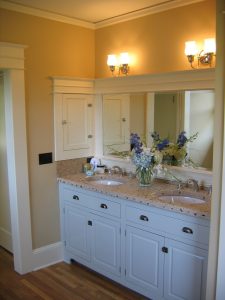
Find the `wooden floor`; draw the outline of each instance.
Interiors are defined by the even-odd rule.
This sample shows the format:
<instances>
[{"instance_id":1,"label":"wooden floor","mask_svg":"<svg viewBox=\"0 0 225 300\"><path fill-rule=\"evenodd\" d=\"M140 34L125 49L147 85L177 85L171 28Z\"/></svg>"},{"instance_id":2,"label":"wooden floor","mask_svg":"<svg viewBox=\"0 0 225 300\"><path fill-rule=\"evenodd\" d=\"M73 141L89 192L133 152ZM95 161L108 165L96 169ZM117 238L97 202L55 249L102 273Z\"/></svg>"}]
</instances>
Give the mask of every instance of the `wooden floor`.
<instances>
[{"instance_id":1,"label":"wooden floor","mask_svg":"<svg viewBox=\"0 0 225 300\"><path fill-rule=\"evenodd\" d=\"M65 263L61 263L24 275L20 275L13 270L13 259L12 255L0 247L0 299L15 300L19 299L24 300L37 300L41 299L48 300L52 299L57 300L121 300L144 300L146 298L127 289L81 266L77 264L73 264L69 265Z\"/></svg>"}]
</instances>

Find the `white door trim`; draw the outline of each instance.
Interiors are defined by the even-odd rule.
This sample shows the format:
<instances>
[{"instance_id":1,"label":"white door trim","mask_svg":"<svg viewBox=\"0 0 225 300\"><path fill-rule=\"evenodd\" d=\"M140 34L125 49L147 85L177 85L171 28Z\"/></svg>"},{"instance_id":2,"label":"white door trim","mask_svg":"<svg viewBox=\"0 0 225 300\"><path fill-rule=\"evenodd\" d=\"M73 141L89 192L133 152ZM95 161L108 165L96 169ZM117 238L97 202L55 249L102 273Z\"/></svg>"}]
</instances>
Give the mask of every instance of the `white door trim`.
<instances>
[{"instance_id":1,"label":"white door trim","mask_svg":"<svg viewBox=\"0 0 225 300\"><path fill-rule=\"evenodd\" d=\"M24 60L24 50L25 46L6 43L0 43L0 70L3 70L4 82L5 115L6 121L6 136L7 152L8 174L11 221L14 262L14 267L17 272L21 274L26 273L33 270L32 253L32 244L31 225L30 210L29 187L27 152L26 121L25 106Z\"/></svg>"}]
</instances>

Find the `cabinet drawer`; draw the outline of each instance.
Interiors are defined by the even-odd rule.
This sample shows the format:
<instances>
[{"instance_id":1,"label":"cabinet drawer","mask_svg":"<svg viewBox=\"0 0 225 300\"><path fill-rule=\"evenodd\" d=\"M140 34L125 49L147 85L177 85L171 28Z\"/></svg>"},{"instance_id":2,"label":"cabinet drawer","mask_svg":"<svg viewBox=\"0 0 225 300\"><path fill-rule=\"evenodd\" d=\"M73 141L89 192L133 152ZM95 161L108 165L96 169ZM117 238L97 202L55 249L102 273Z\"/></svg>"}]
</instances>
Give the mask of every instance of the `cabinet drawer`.
<instances>
[{"instance_id":1,"label":"cabinet drawer","mask_svg":"<svg viewBox=\"0 0 225 300\"><path fill-rule=\"evenodd\" d=\"M95 209L100 212L116 217L120 217L120 210L121 212L120 204L116 202L111 201L103 198L96 198L95 205Z\"/></svg>"},{"instance_id":2,"label":"cabinet drawer","mask_svg":"<svg viewBox=\"0 0 225 300\"><path fill-rule=\"evenodd\" d=\"M70 188L64 188L63 193L63 197L65 201L72 201L75 205L79 205L92 209L94 209L96 205L95 204L95 199L94 199L88 195L85 195L87 194L74 190L76 189Z\"/></svg>"},{"instance_id":3,"label":"cabinet drawer","mask_svg":"<svg viewBox=\"0 0 225 300\"><path fill-rule=\"evenodd\" d=\"M134 207L126 206L126 221L133 222L142 226L146 226L147 228L161 231L169 233L178 237L187 239L195 241L201 243L208 244L209 240L209 228L205 226L194 223L188 222L184 220L177 219L154 213Z\"/></svg>"},{"instance_id":4,"label":"cabinet drawer","mask_svg":"<svg viewBox=\"0 0 225 300\"><path fill-rule=\"evenodd\" d=\"M65 188L63 192L63 194L64 200L71 201L76 205L78 205L94 210L98 211L102 213L110 215L116 217L120 217L120 211L121 211L119 203L111 201L101 197L94 196L90 194L86 193L83 193L72 188Z\"/></svg>"}]
</instances>

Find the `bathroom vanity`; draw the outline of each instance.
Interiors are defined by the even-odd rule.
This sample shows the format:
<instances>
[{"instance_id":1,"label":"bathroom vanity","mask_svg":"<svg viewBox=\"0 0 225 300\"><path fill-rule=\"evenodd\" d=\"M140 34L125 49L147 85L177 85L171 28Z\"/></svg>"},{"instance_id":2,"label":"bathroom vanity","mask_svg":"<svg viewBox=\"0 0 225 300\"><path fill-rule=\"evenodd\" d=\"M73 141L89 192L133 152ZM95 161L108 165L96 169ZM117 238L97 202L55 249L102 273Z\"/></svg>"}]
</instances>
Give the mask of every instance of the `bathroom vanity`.
<instances>
[{"instance_id":1,"label":"bathroom vanity","mask_svg":"<svg viewBox=\"0 0 225 300\"><path fill-rule=\"evenodd\" d=\"M209 195L206 191L196 192L186 188L178 192L176 185L166 182L155 180L151 187L140 187L135 179L125 177L108 179L99 175L88 179L82 174L64 176L58 179L59 184L61 226L61 237L64 244L64 260L69 263L74 260L109 278L154 300L161 299L174 299L201 300L205 299L205 292L209 235L209 225L210 203ZM200 203L186 202L178 198L185 195L197 199L201 199ZM103 180L114 180L122 183L117 185L106 185L98 181ZM177 195L176 201L170 201L170 197L163 200L162 195L170 196Z\"/></svg>"}]
</instances>

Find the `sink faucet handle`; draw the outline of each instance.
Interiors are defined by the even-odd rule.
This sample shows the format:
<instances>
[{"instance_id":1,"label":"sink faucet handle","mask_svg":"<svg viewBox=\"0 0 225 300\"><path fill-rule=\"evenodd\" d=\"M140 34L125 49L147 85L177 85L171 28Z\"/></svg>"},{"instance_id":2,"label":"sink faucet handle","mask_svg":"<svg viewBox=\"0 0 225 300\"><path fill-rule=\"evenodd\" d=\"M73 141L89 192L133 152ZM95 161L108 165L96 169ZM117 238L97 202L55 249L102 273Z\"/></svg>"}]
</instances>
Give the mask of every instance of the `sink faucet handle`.
<instances>
[{"instance_id":1,"label":"sink faucet handle","mask_svg":"<svg viewBox=\"0 0 225 300\"><path fill-rule=\"evenodd\" d=\"M197 191L199 191L199 185L197 180L191 178L187 180L187 185L189 185L187 186L192 185L194 190Z\"/></svg>"}]
</instances>

